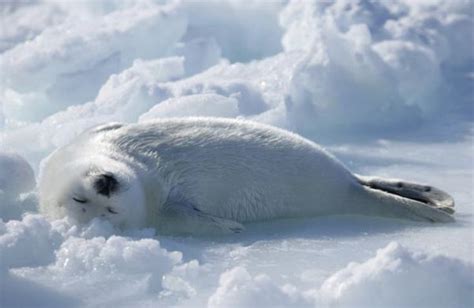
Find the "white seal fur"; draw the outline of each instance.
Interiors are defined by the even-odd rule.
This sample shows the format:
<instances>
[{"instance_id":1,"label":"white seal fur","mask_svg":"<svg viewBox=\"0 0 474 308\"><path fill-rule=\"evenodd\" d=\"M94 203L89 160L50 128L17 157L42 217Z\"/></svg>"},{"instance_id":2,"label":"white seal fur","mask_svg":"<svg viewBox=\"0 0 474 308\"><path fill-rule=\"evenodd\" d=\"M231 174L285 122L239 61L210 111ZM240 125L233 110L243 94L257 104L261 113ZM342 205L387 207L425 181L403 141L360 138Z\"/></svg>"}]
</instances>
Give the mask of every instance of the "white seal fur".
<instances>
[{"instance_id":1,"label":"white seal fur","mask_svg":"<svg viewBox=\"0 0 474 308\"><path fill-rule=\"evenodd\" d=\"M182 118L135 124L111 124L99 126L84 133L70 144L55 151L42 165L40 179L40 202L42 211L53 218L68 216L79 222L85 222L94 217L103 217L123 228L152 226L163 232L196 233L214 231L239 232L243 228L241 223L278 218L340 214L382 216L425 221L451 221L454 203L449 195L433 187L392 180L355 176L336 159L316 144L293 133L273 127L248 121L211 118Z\"/></svg>"}]
</instances>

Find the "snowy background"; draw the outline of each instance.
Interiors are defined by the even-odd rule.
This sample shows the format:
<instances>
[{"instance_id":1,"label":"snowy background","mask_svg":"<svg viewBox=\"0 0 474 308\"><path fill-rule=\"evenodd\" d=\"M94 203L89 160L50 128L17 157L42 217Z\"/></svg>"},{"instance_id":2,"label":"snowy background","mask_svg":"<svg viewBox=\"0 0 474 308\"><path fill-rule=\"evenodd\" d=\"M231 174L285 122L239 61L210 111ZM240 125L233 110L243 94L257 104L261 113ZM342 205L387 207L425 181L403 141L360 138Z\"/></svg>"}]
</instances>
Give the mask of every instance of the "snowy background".
<instances>
[{"instance_id":1,"label":"snowy background","mask_svg":"<svg viewBox=\"0 0 474 308\"><path fill-rule=\"evenodd\" d=\"M350 306L437 307L472 307L474 303L474 128L474 2L469 0L303 1L68 1L64 0L24 1L0 0L0 244L0 303L2 307L52 306L215 307L345 307ZM250 224L244 234L209 238L159 236L151 229L120 232L103 220L81 227L73 226L66 220L48 221L38 213L35 188L41 160L88 127L109 121L138 122L155 118L194 115L245 118L292 130L325 146L353 171L362 174L395 177L433 184L451 193L456 201L456 223L435 225L362 217L324 217Z\"/></svg>"}]
</instances>

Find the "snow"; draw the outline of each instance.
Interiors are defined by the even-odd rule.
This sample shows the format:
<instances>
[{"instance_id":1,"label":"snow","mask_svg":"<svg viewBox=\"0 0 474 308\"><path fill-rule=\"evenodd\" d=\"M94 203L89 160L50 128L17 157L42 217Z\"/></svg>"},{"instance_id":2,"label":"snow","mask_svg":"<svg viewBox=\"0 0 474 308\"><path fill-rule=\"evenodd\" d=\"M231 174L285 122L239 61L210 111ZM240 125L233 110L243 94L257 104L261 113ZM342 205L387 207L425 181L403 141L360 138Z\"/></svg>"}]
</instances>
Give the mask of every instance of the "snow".
<instances>
[{"instance_id":1,"label":"snow","mask_svg":"<svg viewBox=\"0 0 474 308\"><path fill-rule=\"evenodd\" d=\"M294 298L293 289L287 290L276 285L272 281L267 275L259 275L253 278L244 267L236 267L225 272L220 276L219 282L219 286L216 291L209 299L209 307L247 307L251 306L260 307L285 307L297 305L300 306L303 304L298 302L298 297Z\"/></svg>"},{"instance_id":2,"label":"snow","mask_svg":"<svg viewBox=\"0 0 474 308\"><path fill-rule=\"evenodd\" d=\"M202 116L227 117L235 117L239 115L238 102L235 98L214 94L199 94L197 95L190 95L177 98L171 98L160 103L152 108L147 112L140 116L139 121L153 120L157 118L170 117Z\"/></svg>"},{"instance_id":3,"label":"snow","mask_svg":"<svg viewBox=\"0 0 474 308\"><path fill-rule=\"evenodd\" d=\"M419 306L462 307L469 304L468 299L472 296L474 267L461 261L440 256L425 255L421 253L412 253L393 241L384 248L377 251L376 256L361 264L351 263L346 267L334 274L323 283L321 290L322 296L331 297L341 306L370 306L368 305L398 307ZM433 294L442 294L442 296L437 296Z\"/></svg>"},{"instance_id":4,"label":"snow","mask_svg":"<svg viewBox=\"0 0 474 308\"><path fill-rule=\"evenodd\" d=\"M340 307L363 306L394 307L468 307L474 305L474 259L473 216L474 154L473 137L474 95L473 4L470 0L366 1L151 1L39 1L5 2L0 7L1 18L0 39L0 301L2 307L66 306L289 307ZM433 225L364 217L325 217L283 220L247 225L245 233L212 238L162 236L151 229L118 231L106 221L96 220L84 226L76 226L66 219L50 221L37 212L36 179L41 161L57 148L69 142L86 128L105 122L141 122L163 117L199 115L250 119L292 130L324 145L352 171L358 174L400 178L433 185L451 193L456 201L456 223Z\"/></svg>"},{"instance_id":5,"label":"snow","mask_svg":"<svg viewBox=\"0 0 474 308\"><path fill-rule=\"evenodd\" d=\"M84 20L72 18L60 24L47 28L32 39L17 45L2 54L2 70L15 73L6 74L3 81L8 89L5 94L5 113L14 119L23 120L36 120L60 110L64 107L80 103L94 98L100 86L112 73L117 73L130 66L136 58L146 59L157 58L169 54L186 29L186 20L174 14L167 6L145 5L137 5L126 9L113 11L99 19L91 17ZM31 104L40 105L31 109ZM159 31L165 27L167 31ZM28 113L25 109L33 111Z\"/></svg>"},{"instance_id":6,"label":"snow","mask_svg":"<svg viewBox=\"0 0 474 308\"><path fill-rule=\"evenodd\" d=\"M219 281L219 286L209 299L209 307L287 307L291 306L306 307L322 306L339 307L366 307L370 306L385 307L408 307L412 306L435 307L463 307L469 304L468 298L472 298L474 266L462 261L445 257L412 252L395 242L391 242L385 248L377 250L376 255L362 263L352 263L328 277L319 289L315 288L302 291L290 284L279 286L267 275L263 274L252 277L244 267L236 267L221 274Z\"/></svg>"},{"instance_id":7,"label":"snow","mask_svg":"<svg viewBox=\"0 0 474 308\"><path fill-rule=\"evenodd\" d=\"M30 192L36 186L34 171L28 162L19 155L12 152L0 152L0 217L5 220L20 218L23 212L27 210L34 210L36 207L36 201L35 194Z\"/></svg>"},{"instance_id":8,"label":"snow","mask_svg":"<svg viewBox=\"0 0 474 308\"><path fill-rule=\"evenodd\" d=\"M14 153L4 152L0 152L0 168L3 172L0 175L0 190L3 194L7 194L13 196L17 195L23 192L27 192L33 189L35 185L35 180L34 171L27 161L23 159L20 155Z\"/></svg>"}]
</instances>

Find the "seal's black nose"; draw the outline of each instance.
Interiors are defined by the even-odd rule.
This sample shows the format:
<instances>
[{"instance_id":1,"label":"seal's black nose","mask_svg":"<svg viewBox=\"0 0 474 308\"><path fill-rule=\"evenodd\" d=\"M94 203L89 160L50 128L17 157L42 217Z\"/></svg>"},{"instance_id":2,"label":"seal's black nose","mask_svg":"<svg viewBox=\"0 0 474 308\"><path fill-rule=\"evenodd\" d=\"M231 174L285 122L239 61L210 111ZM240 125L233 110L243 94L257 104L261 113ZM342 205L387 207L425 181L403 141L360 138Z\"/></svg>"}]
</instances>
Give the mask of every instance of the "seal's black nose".
<instances>
[{"instance_id":1,"label":"seal's black nose","mask_svg":"<svg viewBox=\"0 0 474 308\"><path fill-rule=\"evenodd\" d=\"M94 181L94 185L93 183L94 188L97 192L97 193L108 197L118 189L119 184L115 177L111 174L101 174L97 176L97 177Z\"/></svg>"}]
</instances>

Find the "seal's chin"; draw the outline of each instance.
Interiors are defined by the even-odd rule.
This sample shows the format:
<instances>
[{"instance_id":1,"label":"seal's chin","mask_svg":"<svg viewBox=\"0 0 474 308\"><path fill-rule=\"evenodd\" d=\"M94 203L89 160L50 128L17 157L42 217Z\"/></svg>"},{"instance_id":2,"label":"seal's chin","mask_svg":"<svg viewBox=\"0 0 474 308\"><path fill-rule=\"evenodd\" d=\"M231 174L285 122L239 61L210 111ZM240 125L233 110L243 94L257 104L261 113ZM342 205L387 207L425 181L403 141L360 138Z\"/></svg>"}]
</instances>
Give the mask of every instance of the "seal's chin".
<instances>
[{"instance_id":1,"label":"seal's chin","mask_svg":"<svg viewBox=\"0 0 474 308\"><path fill-rule=\"evenodd\" d=\"M67 205L65 209L65 216L69 218L71 222L75 224L82 225L89 223L92 219L96 217L100 217L100 215L94 215L91 210L84 207L77 207L73 205Z\"/></svg>"}]
</instances>

